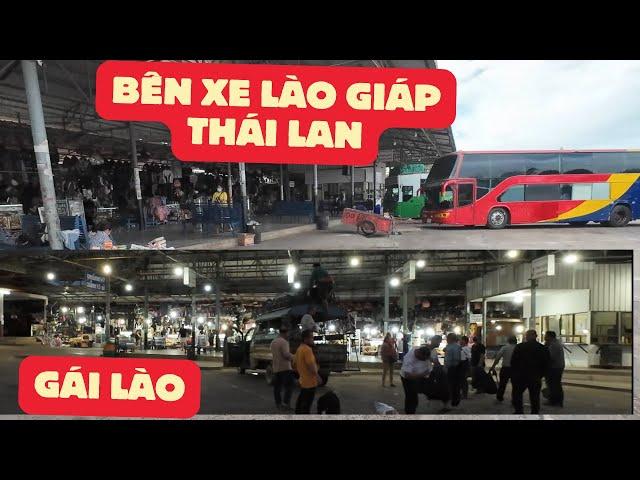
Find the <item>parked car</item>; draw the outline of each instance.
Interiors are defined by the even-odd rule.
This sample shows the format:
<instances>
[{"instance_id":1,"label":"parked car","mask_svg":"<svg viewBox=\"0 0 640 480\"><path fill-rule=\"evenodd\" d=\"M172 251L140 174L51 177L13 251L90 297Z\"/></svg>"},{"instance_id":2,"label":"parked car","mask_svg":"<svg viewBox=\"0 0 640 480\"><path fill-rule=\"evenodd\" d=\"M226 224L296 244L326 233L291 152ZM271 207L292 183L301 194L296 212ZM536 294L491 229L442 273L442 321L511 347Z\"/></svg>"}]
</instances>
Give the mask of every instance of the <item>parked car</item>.
<instances>
[{"instance_id":1,"label":"parked car","mask_svg":"<svg viewBox=\"0 0 640 480\"><path fill-rule=\"evenodd\" d=\"M77 337L71 338L69 340L69 344L71 347L82 348L92 348L94 341L90 334L84 334Z\"/></svg>"}]
</instances>

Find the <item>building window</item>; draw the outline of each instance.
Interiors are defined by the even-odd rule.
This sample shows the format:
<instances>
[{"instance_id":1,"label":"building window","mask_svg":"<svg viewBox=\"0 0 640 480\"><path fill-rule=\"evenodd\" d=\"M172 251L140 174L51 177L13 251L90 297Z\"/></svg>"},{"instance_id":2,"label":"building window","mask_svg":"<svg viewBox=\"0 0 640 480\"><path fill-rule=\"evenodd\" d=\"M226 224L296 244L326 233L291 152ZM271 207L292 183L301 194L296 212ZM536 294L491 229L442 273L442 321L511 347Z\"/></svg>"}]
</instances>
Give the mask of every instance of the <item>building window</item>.
<instances>
[{"instance_id":1,"label":"building window","mask_svg":"<svg viewBox=\"0 0 640 480\"><path fill-rule=\"evenodd\" d=\"M632 321L630 312L592 312L591 317L592 330L591 343L602 345L607 344L631 344L632 338Z\"/></svg>"}]
</instances>

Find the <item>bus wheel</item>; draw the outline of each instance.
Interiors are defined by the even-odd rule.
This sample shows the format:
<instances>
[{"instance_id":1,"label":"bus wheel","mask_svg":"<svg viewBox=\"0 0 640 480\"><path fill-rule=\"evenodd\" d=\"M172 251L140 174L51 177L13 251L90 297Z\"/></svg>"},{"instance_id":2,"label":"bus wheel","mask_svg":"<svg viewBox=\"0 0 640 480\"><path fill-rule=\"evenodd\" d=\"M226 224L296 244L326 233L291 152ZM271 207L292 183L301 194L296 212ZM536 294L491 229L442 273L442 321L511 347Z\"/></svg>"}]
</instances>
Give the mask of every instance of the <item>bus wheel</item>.
<instances>
[{"instance_id":1,"label":"bus wheel","mask_svg":"<svg viewBox=\"0 0 640 480\"><path fill-rule=\"evenodd\" d=\"M627 206L623 205L616 205L611 212L609 221L607 225L614 227L622 227L627 225L631 220L631 211Z\"/></svg>"},{"instance_id":2,"label":"bus wheel","mask_svg":"<svg viewBox=\"0 0 640 480\"><path fill-rule=\"evenodd\" d=\"M265 373L265 378L268 385L273 385L274 377L272 366L270 363L266 368Z\"/></svg>"},{"instance_id":3,"label":"bus wheel","mask_svg":"<svg viewBox=\"0 0 640 480\"><path fill-rule=\"evenodd\" d=\"M487 220L487 227L494 229L499 229L503 228L509 224L509 215L507 211L503 208L494 208L489 212Z\"/></svg>"}]
</instances>

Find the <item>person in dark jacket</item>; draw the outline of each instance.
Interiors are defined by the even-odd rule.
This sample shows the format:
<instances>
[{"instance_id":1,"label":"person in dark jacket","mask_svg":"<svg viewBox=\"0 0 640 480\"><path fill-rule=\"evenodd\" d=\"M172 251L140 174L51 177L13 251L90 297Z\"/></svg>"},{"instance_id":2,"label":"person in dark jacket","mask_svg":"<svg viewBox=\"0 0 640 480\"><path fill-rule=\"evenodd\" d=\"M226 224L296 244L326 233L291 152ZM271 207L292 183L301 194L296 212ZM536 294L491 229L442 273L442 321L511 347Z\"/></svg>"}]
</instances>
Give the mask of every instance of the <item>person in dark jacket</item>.
<instances>
[{"instance_id":1,"label":"person in dark jacket","mask_svg":"<svg viewBox=\"0 0 640 480\"><path fill-rule=\"evenodd\" d=\"M563 373L565 366L564 347L554 331L547 331L545 334L545 344L549 352L551 360L551 364L546 376L546 382L549 393L549 398L548 405L563 407L564 395L561 382Z\"/></svg>"},{"instance_id":2,"label":"person in dark jacket","mask_svg":"<svg viewBox=\"0 0 640 480\"><path fill-rule=\"evenodd\" d=\"M531 404L531 414L539 414L540 408L540 395L542 378L547 375L551 361L549 350L543 345L537 341L537 334L535 330L528 330L525 334L525 341L517 345L514 350L511 360L511 378L513 387L512 398L513 405L515 409L515 414L523 414L523 395L525 390L529 390L529 396Z\"/></svg>"}]
</instances>

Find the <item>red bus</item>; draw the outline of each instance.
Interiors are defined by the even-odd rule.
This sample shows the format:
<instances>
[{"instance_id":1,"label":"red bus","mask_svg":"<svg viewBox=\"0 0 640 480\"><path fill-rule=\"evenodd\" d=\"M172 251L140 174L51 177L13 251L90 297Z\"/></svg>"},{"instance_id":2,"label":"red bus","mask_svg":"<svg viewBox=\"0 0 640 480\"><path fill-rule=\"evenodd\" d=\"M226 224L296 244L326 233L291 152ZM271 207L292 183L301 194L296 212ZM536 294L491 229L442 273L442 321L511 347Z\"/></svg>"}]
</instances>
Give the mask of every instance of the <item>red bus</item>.
<instances>
[{"instance_id":1,"label":"red bus","mask_svg":"<svg viewBox=\"0 0 640 480\"><path fill-rule=\"evenodd\" d=\"M422 222L466 226L483 225L496 229L509 225L554 222L582 225L592 222L618 227L627 225L630 221L640 218L640 151L619 150L595 151L520 151L498 152L456 152L437 159L422 186L422 193L425 197L425 206L422 211Z\"/></svg>"}]
</instances>

